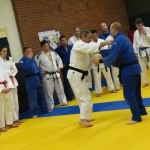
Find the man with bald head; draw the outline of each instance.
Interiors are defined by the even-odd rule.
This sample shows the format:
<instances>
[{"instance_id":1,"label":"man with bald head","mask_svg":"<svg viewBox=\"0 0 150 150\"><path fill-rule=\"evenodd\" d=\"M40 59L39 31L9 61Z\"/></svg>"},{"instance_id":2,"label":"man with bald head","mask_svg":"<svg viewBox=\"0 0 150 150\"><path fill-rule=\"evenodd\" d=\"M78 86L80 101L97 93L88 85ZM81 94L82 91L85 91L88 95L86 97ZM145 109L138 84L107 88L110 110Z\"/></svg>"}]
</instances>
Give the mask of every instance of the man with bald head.
<instances>
[{"instance_id":1,"label":"man with bald head","mask_svg":"<svg viewBox=\"0 0 150 150\"><path fill-rule=\"evenodd\" d=\"M120 23L118 22L114 22L116 23L112 23L110 27L110 32L113 37L114 37L114 41L112 45L111 49L108 56L104 58L99 60L100 63L105 63L105 65L109 67L112 65L121 69L121 76L122 80L124 97L127 103L128 104L132 114L132 118L128 125L134 124L142 121L141 115L147 115L146 109L145 109L141 95L141 78L140 73L141 75L141 69L139 63L135 54L134 51L133 47L130 41L122 32L122 27ZM94 63L97 64L98 64L98 59L96 60L95 58Z\"/></svg>"},{"instance_id":2,"label":"man with bald head","mask_svg":"<svg viewBox=\"0 0 150 150\"><path fill-rule=\"evenodd\" d=\"M73 46L75 42L79 41L80 39L80 27L76 26L75 28L74 26L74 36L71 37L68 41L68 45L69 45Z\"/></svg>"},{"instance_id":3,"label":"man with bald head","mask_svg":"<svg viewBox=\"0 0 150 150\"><path fill-rule=\"evenodd\" d=\"M106 23L101 23L101 28L102 32L99 36L99 39L101 39L105 40L110 34L108 27Z\"/></svg>"}]
</instances>

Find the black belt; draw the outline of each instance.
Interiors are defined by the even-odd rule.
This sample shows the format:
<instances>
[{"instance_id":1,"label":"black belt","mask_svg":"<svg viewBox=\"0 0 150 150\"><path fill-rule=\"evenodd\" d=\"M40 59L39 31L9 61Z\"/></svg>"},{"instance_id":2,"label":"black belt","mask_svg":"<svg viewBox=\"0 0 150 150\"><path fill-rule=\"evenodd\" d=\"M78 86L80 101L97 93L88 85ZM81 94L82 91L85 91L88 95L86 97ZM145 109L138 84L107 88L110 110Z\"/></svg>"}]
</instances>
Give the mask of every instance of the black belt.
<instances>
[{"instance_id":1,"label":"black belt","mask_svg":"<svg viewBox=\"0 0 150 150\"><path fill-rule=\"evenodd\" d=\"M121 69L127 66L131 66L132 65L140 63L137 61L139 60L133 60L133 61L126 63L120 66L119 69Z\"/></svg>"},{"instance_id":2,"label":"black belt","mask_svg":"<svg viewBox=\"0 0 150 150\"><path fill-rule=\"evenodd\" d=\"M40 76L39 73L37 73L33 74L25 75L25 77L29 77L36 76Z\"/></svg>"},{"instance_id":3,"label":"black belt","mask_svg":"<svg viewBox=\"0 0 150 150\"><path fill-rule=\"evenodd\" d=\"M52 75L56 74L56 72L46 72L46 74Z\"/></svg>"},{"instance_id":4,"label":"black belt","mask_svg":"<svg viewBox=\"0 0 150 150\"><path fill-rule=\"evenodd\" d=\"M86 76L88 75L88 71L84 71L77 68L76 68L69 66L69 69L72 70L82 73L82 75L81 79L82 81L85 77Z\"/></svg>"},{"instance_id":5,"label":"black belt","mask_svg":"<svg viewBox=\"0 0 150 150\"><path fill-rule=\"evenodd\" d=\"M59 83L59 82L56 72L46 72L47 75L48 73L51 77L52 74L53 77L53 81L55 81L55 78L56 77L57 82ZM49 78L46 79L49 80ZM55 76L54 78L54 74Z\"/></svg>"},{"instance_id":6,"label":"black belt","mask_svg":"<svg viewBox=\"0 0 150 150\"><path fill-rule=\"evenodd\" d=\"M99 66L100 64L99 63L97 67L97 71L98 73L100 69ZM108 72L107 67L105 64L104 65L106 72Z\"/></svg>"},{"instance_id":7,"label":"black belt","mask_svg":"<svg viewBox=\"0 0 150 150\"><path fill-rule=\"evenodd\" d=\"M139 48L139 53L141 57L141 52L143 51L147 52L146 53L147 62L149 62L149 57L146 49L149 48L150 48L150 47L143 47Z\"/></svg>"}]
</instances>

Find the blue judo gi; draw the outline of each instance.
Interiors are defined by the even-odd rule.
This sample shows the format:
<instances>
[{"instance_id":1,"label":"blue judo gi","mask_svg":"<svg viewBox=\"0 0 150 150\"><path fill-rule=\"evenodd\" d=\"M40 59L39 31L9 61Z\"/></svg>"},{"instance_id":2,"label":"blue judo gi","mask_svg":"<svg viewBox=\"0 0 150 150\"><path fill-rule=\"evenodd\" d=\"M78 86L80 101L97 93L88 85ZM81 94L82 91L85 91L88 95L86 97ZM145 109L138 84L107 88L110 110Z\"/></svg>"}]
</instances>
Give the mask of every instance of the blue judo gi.
<instances>
[{"instance_id":1,"label":"blue judo gi","mask_svg":"<svg viewBox=\"0 0 150 150\"><path fill-rule=\"evenodd\" d=\"M67 77L67 73L69 69L70 57L72 46L68 45L67 46L67 51L62 45L55 49L55 52L58 53L58 54L62 60L64 66L62 70L63 79L64 83L64 88L65 94L67 98L67 100L72 100L74 97L74 95L68 80Z\"/></svg>"},{"instance_id":2,"label":"blue judo gi","mask_svg":"<svg viewBox=\"0 0 150 150\"><path fill-rule=\"evenodd\" d=\"M37 115L41 113L46 113L48 112L48 108L45 96L43 91L42 84L42 80L44 77L44 76L41 72L38 66L37 65L36 61L32 58L23 57L20 61L18 66L21 70L22 72L25 76L25 80L27 92L28 102L29 107L31 115L32 116Z\"/></svg>"},{"instance_id":3,"label":"blue judo gi","mask_svg":"<svg viewBox=\"0 0 150 150\"><path fill-rule=\"evenodd\" d=\"M109 35L110 37L110 32L108 30L108 32L104 34L105 33L100 34L98 38L101 39L105 40Z\"/></svg>"},{"instance_id":4,"label":"blue judo gi","mask_svg":"<svg viewBox=\"0 0 150 150\"><path fill-rule=\"evenodd\" d=\"M121 71L121 76L122 80L124 97L126 101L130 108L132 115L132 120L137 121L141 121L141 115L146 115L147 113L145 108L143 104L142 96L141 95L141 78L140 74L141 72L141 68L135 55L133 47L131 43L127 37L121 32L118 32L116 36L114 37L114 41L111 48L109 55L107 57L103 58L103 62L104 62L106 66L110 67L112 65L116 67L120 67Z\"/></svg>"}]
</instances>

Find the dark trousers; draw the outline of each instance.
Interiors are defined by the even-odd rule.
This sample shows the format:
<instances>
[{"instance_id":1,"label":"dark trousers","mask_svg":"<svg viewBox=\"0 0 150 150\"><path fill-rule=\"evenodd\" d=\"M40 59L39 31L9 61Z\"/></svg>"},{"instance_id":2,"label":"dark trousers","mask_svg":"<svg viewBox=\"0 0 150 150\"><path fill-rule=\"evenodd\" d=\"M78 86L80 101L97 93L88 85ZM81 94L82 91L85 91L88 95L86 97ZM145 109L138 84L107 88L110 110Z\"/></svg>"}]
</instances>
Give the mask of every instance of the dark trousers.
<instances>
[{"instance_id":1,"label":"dark trousers","mask_svg":"<svg viewBox=\"0 0 150 150\"><path fill-rule=\"evenodd\" d=\"M142 115L146 115L147 113L145 107L144 107L142 98L141 93L141 78L140 74L134 75L127 75L122 71L121 70L121 75L123 87L123 91L125 100L129 106L130 109L132 114L132 120L137 121L142 121L141 116Z\"/></svg>"},{"instance_id":2,"label":"dark trousers","mask_svg":"<svg viewBox=\"0 0 150 150\"><path fill-rule=\"evenodd\" d=\"M67 75L69 68L70 67L66 67L62 69L62 72L64 84L64 90L67 100L72 100L74 96L74 94L69 83L68 78L67 80Z\"/></svg>"},{"instance_id":3,"label":"dark trousers","mask_svg":"<svg viewBox=\"0 0 150 150\"><path fill-rule=\"evenodd\" d=\"M48 112L48 108L45 96L43 90L43 88L41 87L36 87L38 88L31 89L27 89L28 101L28 103L30 111L31 116L37 115L41 113L46 113Z\"/></svg>"}]
</instances>

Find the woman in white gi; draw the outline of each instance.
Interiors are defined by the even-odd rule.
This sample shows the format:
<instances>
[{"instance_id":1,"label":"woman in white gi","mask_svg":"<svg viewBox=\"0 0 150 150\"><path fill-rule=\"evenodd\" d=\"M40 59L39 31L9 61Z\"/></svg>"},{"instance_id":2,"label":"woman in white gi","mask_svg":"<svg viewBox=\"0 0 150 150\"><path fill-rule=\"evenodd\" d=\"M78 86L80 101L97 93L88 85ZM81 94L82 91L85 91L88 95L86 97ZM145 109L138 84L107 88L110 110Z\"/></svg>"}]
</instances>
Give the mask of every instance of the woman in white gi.
<instances>
[{"instance_id":1,"label":"woman in white gi","mask_svg":"<svg viewBox=\"0 0 150 150\"><path fill-rule=\"evenodd\" d=\"M2 85L1 83L1 91L5 90L4 91L4 94L1 94L1 98L4 100L1 101L2 103L3 108L4 112L4 116L3 116L6 122L6 126L7 125L11 128L19 127L18 126L18 124L15 124L14 121L14 113L15 113L14 109L14 105L12 97L12 92L11 94L10 88L14 87L13 86L12 82L9 77L8 74L6 58L7 52L7 48L5 47L0 47L0 67L2 72L1 75L1 79L2 77L1 81ZM2 123L3 125L5 124L3 123ZM5 81L5 85L4 83Z\"/></svg>"},{"instance_id":2,"label":"woman in white gi","mask_svg":"<svg viewBox=\"0 0 150 150\"><path fill-rule=\"evenodd\" d=\"M50 51L50 47L47 41L46 42L45 40L41 42L41 46L43 50L38 54L36 55L35 59L42 72L45 76L44 85L44 89L47 102L48 106L48 111L51 112L54 108L54 102L53 95L54 89L55 89L59 101L61 106L66 106L67 104L66 96L65 95L64 90L61 79L60 78L60 74L61 68L63 68L62 60L61 59L57 53L51 50Z\"/></svg>"},{"instance_id":3,"label":"woman in white gi","mask_svg":"<svg viewBox=\"0 0 150 150\"><path fill-rule=\"evenodd\" d=\"M7 87L8 78L7 74L3 68L2 67L1 65L0 68L0 132L6 132L7 130L5 127L5 111L6 113L8 109L4 109L7 108L11 107L11 102L9 98L9 93L10 89L8 88Z\"/></svg>"},{"instance_id":4,"label":"woman in white gi","mask_svg":"<svg viewBox=\"0 0 150 150\"><path fill-rule=\"evenodd\" d=\"M87 85L85 77L87 76L90 62L89 55L90 54L94 53L98 53L100 48L106 45L108 45L112 43L112 41L109 41L101 43L102 44L96 43L90 43L92 38L92 35L90 31L81 31L80 35L81 39L81 40L76 42L73 47L72 50L70 60L70 69L69 69L67 77L74 93L76 98L78 101L80 109L80 121L79 123L84 126L89 127L94 126L89 122L93 120L92 117L92 109L91 94Z\"/></svg>"}]
</instances>

